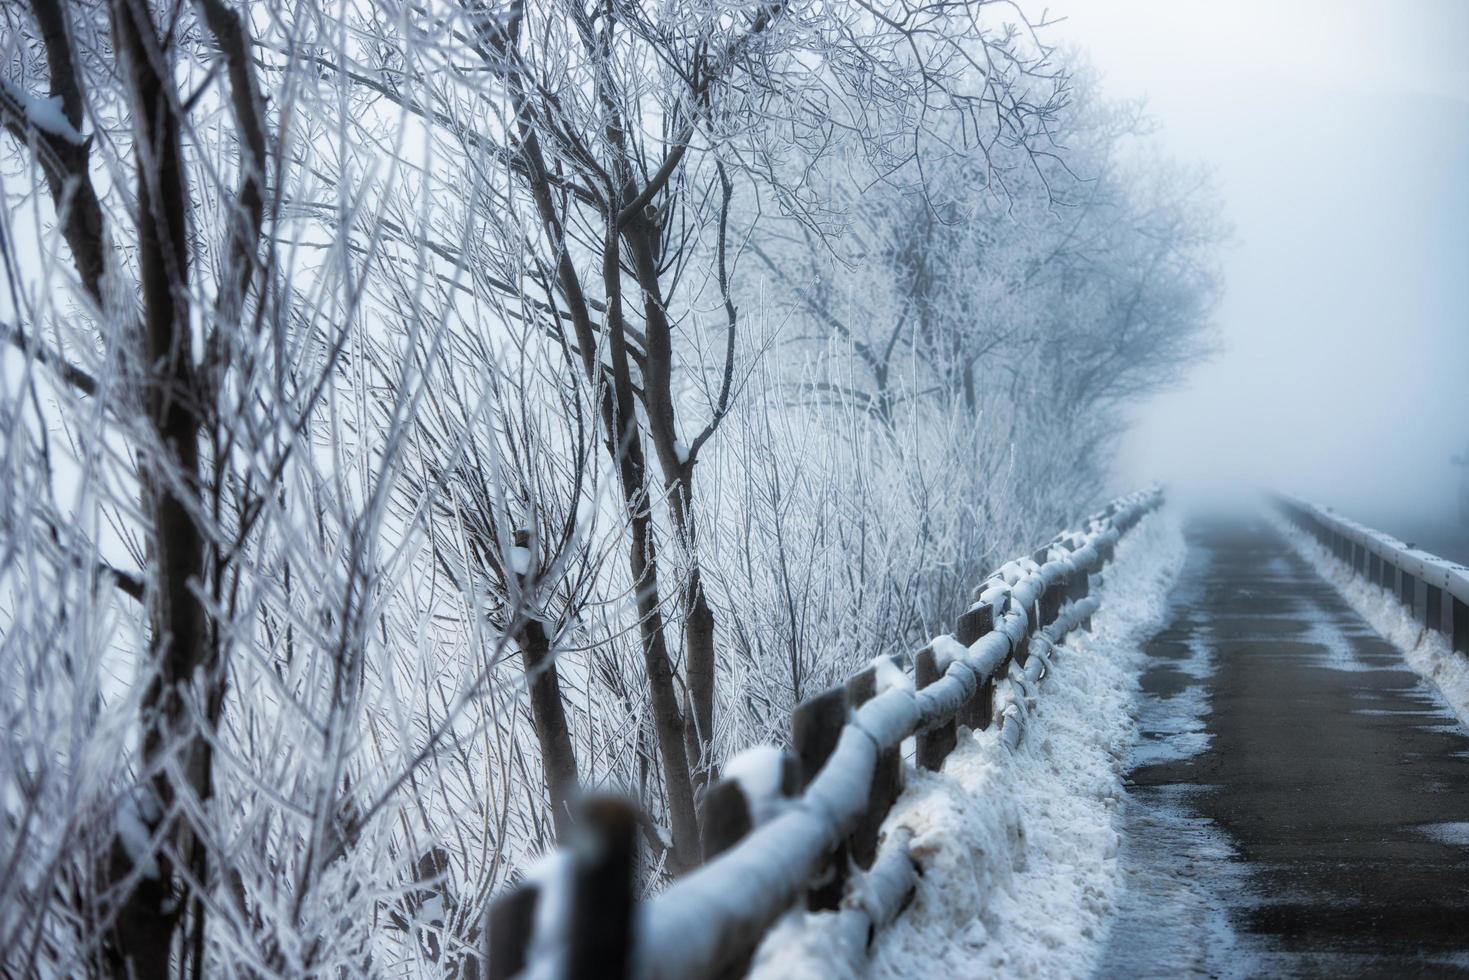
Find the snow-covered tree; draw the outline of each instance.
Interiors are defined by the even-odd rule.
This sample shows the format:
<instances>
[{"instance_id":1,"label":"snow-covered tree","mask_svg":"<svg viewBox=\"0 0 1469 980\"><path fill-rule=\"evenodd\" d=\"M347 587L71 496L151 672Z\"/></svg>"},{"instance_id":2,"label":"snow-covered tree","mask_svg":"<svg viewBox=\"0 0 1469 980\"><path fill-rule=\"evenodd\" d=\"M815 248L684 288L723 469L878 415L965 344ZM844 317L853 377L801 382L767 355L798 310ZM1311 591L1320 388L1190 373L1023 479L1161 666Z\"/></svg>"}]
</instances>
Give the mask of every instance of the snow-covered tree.
<instances>
[{"instance_id":1,"label":"snow-covered tree","mask_svg":"<svg viewBox=\"0 0 1469 980\"><path fill-rule=\"evenodd\" d=\"M921 641L997 559L1092 502L1127 401L1169 380L1200 352L1213 288L1207 255L1216 235L1197 183L1132 146L1133 116L1100 104L1010 3L544 0L359 5L34 1L4 10L10 37L0 95L4 124L3 487L0 491L0 784L0 943L7 972L294 975L472 971L487 898L568 833L578 786L613 785L641 801L648 888L698 863L700 789L732 751L783 732L790 706L867 658Z\"/></svg>"}]
</instances>

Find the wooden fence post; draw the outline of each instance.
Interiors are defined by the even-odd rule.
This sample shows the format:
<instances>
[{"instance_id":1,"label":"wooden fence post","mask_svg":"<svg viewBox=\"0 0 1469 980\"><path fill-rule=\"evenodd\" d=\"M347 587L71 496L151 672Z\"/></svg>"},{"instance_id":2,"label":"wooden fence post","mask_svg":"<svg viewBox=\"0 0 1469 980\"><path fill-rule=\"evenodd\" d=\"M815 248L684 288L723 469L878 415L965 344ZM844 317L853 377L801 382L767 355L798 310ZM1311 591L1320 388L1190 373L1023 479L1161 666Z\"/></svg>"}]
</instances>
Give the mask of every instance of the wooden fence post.
<instances>
[{"instance_id":1,"label":"wooden fence post","mask_svg":"<svg viewBox=\"0 0 1469 980\"><path fill-rule=\"evenodd\" d=\"M804 791L834 750L846 721L846 698L844 686L834 686L799 704L794 710L791 717L792 749L797 758L800 777L799 788Z\"/></svg>"},{"instance_id":2,"label":"wooden fence post","mask_svg":"<svg viewBox=\"0 0 1469 980\"><path fill-rule=\"evenodd\" d=\"M1059 617L1063 597L1068 585L1066 579L1062 578L1046 586L1042 593L1039 602L1040 611L1038 627L1046 627L1054 623Z\"/></svg>"},{"instance_id":3,"label":"wooden fence post","mask_svg":"<svg viewBox=\"0 0 1469 980\"><path fill-rule=\"evenodd\" d=\"M712 784L705 793L701 805L701 837L703 861L707 862L735 845L754 828L755 824L750 802L741 783L734 779L721 779ZM781 797L790 798L799 791L798 763L790 752L781 752L781 776L778 790Z\"/></svg>"},{"instance_id":4,"label":"wooden fence post","mask_svg":"<svg viewBox=\"0 0 1469 980\"><path fill-rule=\"evenodd\" d=\"M627 980L632 974L635 937L637 809L633 803L618 796L591 796L582 802L574 835L572 876L567 941L567 976L572 980Z\"/></svg>"},{"instance_id":5,"label":"wooden fence post","mask_svg":"<svg viewBox=\"0 0 1469 980\"><path fill-rule=\"evenodd\" d=\"M916 735L916 761L920 767L934 771L940 770L945 759L957 743L957 730L955 721L951 719L931 731ZM938 667L936 656L931 646L926 646L914 658L914 675L915 687L920 690L938 681L943 676Z\"/></svg>"},{"instance_id":6,"label":"wooden fence post","mask_svg":"<svg viewBox=\"0 0 1469 980\"><path fill-rule=\"evenodd\" d=\"M846 692L844 686L835 686L798 705L792 715L792 747L799 764L801 791L806 788L835 749L847 716ZM834 909L839 906L845 884L845 867L848 859L846 844L841 844L830 858L825 870L808 892L808 907L813 911Z\"/></svg>"},{"instance_id":7,"label":"wooden fence post","mask_svg":"<svg viewBox=\"0 0 1469 980\"><path fill-rule=\"evenodd\" d=\"M706 790L701 805L701 823L702 857L706 863L738 842L752 829L753 823L748 803L742 788L736 780L722 778Z\"/></svg>"},{"instance_id":8,"label":"wooden fence post","mask_svg":"<svg viewBox=\"0 0 1469 980\"><path fill-rule=\"evenodd\" d=\"M904 774L900 745L878 753L866 808L848 839L848 847L852 860L863 870L871 867L876 857L881 826L893 803L901 793L904 785ZM869 667L850 678L846 685L846 696L849 709L855 711L876 695L876 669Z\"/></svg>"},{"instance_id":9,"label":"wooden fence post","mask_svg":"<svg viewBox=\"0 0 1469 980\"><path fill-rule=\"evenodd\" d=\"M523 882L491 902L486 917L487 980L509 980L524 969L527 964L527 955L534 928L536 907L539 891L533 883Z\"/></svg>"},{"instance_id":10,"label":"wooden fence post","mask_svg":"<svg viewBox=\"0 0 1469 980\"><path fill-rule=\"evenodd\" d=\"M958 722L968 727L973 731L987 730L992 720L993 710L993 676L986 676L980 680L974 696L959 711ZM956 637L966 648L994 630L995 610L993 604L974 605L962 615L956 625Z\"/></svg>"},{"instance_id":11,"label":"wooden fence post","mask_svg":"<svg viewBox=\"0 0 1469 980\"><path fill-rule=\"evenodd\" d=\"M1077 566L1069 578L1067 595L1071 602L1076 602L1088 597L1091 591L1089 570ZM1089 614L1079 625L1090 633L1092 629L1092 618Z\"/></svg>"}]
</instances>

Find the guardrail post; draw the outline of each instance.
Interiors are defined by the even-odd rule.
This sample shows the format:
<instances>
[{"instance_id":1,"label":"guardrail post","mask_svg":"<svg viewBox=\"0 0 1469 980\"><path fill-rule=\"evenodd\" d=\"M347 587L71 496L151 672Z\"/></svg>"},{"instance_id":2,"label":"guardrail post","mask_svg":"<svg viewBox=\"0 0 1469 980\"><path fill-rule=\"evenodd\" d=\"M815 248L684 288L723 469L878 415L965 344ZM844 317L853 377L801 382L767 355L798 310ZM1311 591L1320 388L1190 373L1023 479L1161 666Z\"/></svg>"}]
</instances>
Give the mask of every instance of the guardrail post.
<instances>
[{"instance_id":1,"label":"guardrail post","mask_svg":"<svg viewBox=\"0 0 1469 980\"><path fill-rule=\"evenodd\" d=\"M920 767L933 771L940 770L945 759L957 744L957 730L955 721L951 719L928 732L918 734L916 738L916 761ZM926 646L914 658L914 677L915 687L920 690L938 681L942 677L932 646Z\"/></svg>"},{"instance_id":2,"label":"guardrail post","mask_svg":"<svg viewBox=\"0 0 1469 980\"><path fill-rule=\"evenodd\" d=\"M536 906L540 891L533 883L522 882L490 903L486 917L487 980L508 980L521 972L527 966L527 954L534 929Z\"/></svg>"},{"instance_id":3,"label":"guardrail post","mask_svg":"<svg viewBox=\"0 0 1469 980\"><path fill-rule=\"evenodd\" d=\"M1399 597L1400 601L1411 615L1414 607L1416 595L1416 578L1404 569L1399 569Z\"/></svg>"},{"instance_id":4,"label":"guardrail post","mask_svg":"<svg viewBox=\"0 0 1469 980\"><path fill-rule=\"evenodd\" d=\"M1425 612L1425 626L1436 631L1443 632L1442 589L1429 584L1426 591Z\"/></svg>"},{"instance_id":5,"label":"guardrail post","mask_svg":"<svg viewBox=\"0 0 1469 980\"><path fill-rule=\"evenodd\" d=\"M1458 598L1454 596L1452 612L1452 648L1459 653L1469 654L1469 606Z\"/></svg>"},{"instance_id":6,"label":"guardrail post","mask_svg":"<svg viewBox=\"0 0 1469 980\"><path fill-rule=\"evenodd\" d=\"M967 726L973 731L981 731L987 729L991 723L993 714L993 676L986 676L980 680L974 696L959 710L958 723ZM973 606L962 615L956 625L956 638L967 647L994 630L995 621L995 609L992 603Z\"/></svg>"}]
</instances>

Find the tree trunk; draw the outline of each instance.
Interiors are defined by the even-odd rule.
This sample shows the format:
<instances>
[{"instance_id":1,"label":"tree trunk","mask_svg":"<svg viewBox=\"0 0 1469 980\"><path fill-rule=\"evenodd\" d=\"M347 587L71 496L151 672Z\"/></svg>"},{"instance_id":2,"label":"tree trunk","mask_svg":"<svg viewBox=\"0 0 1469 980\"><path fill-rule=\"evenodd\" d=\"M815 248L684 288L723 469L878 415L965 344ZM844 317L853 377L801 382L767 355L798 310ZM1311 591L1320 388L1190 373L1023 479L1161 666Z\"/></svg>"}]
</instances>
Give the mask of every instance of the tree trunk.
<instances>
[{"instance_id":1,"label":"tree trunk","mask_svg":"<svg viewBox=\"0 0 1469 980\"><path fill-rule=\"evenodd\" d=\"M144 511L148 519L149 564L152 580L149 651L153 672L141 700L141 771L149 781L137 791L146 798L127 801L151 837L162 835L168 843L155 850L153 871L120 901L109 953L117 971L138 978L168 977L171 950L185 904L174 893L172 852L197 868L196 843L179 817L169 758L181 761L186 789L201 801L208 795L209 743L194 730L193 713L185 702L196 671L213 681L205 611L195 590L204 586L204 542L186 495L197 498L200 484L199 439L201 425L192 368L188 300L189 277L188 196L180 149L179 124L166 86L168 49L157 36L144 3L115 0L112 9L114 41L134 115L138 176L137 202L138 256L144 316L136 359L147 414L157 443L139 456ZM133 837L120 835L113 847L111 872L114 882L136 870Z\"/></svg>"},{"instance_id":2,"label":"tree trunk","mask_svg":"<svg viewBox=\"0 0 1469 980\"><path fill-rule=\"evenodd\" d=\"M558 841L565 844L571 824L570 816L578 785L578 769L559 684L559 677L544 624L532 618L519 632L518 638L527 679L532 718L540 748L545 781L552 809Z\"/></svg>"},{"instance_id":3,"label":"tree trunk","mask_svg":"<svg viewBox=\"0 0 1469 980\"><path fill-rule=\"evenodd\" d=\"M686 616L684 626L689 715L686 734L688 759L701 786L711 775L708 747L713 734L715 671L715 620L703 587L698 555L695 519L692 512L694 460L679 443L671 388L672 368L672 339L657 270L657 245L661 233L655 220L639 215L628 222L622 233L633 255L633 266L643 297L647 344L647 367L644 372L643 388L651 435L664 477L664 486L676 527L688 555L689 571L684 593Z\"/></svg>"},{"instance_id":4,"label":"tree trunk","mask_svg":"<svg viewBox=\"0 0 1469 980\"><path fill-rule=\"evenodd\" d=\"M612 364L615 422L613 432L626 511L631 525L630 564L636 596L645 665L668 802L673 841L671 863L676 873L697 865L700 844L692 781L684 735L684 719L680 710L664 633L657 560L646 482L646 464L641 444L622 314L619 247L615 211L608 216L609 226L604 246L603 275L607 306L606 327Z\"/></svg>"},{"instance_id":5,"label":"tree trunk","mask_svg":"<svg viewBox=\"0 0 1469 980\"><path fill-rule=\"evenodd\" d=\"M691 569L685 592L688 610L684 626L686 650L687 682L691 710L687 726L687 739L690 745L689 756L697 786L707 785L714 777L710 747L713 735L715 664L715 618L708 604L697 563Z\"/></svg>"}]
</instances>

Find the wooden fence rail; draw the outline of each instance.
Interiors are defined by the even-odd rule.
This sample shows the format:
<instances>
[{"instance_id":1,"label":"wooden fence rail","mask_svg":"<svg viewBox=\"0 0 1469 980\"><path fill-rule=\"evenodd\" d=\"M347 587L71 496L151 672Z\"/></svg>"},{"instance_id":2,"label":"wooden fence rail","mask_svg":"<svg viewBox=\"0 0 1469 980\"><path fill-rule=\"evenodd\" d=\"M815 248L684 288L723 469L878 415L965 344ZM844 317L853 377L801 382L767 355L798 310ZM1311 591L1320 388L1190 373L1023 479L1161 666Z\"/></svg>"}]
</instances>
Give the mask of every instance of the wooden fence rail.
<instances>
[{"instance_id":1,"label":"wooden fence rail","mask_svg":"<svg viewBox=\"0 0 1469 980\"><path fill-rule=\"evenodd\" d=\"M911 663L911 685L880 686L884 672L873 666L799 704L792 714L790 743L780 758L780 805L750 798L739 779L719 780L707 788L702 801L704 863L646 902L634 901L636 811L625 801L598 796L584 802L576 824L578 836L556 857L556 872L519 885L493 900L487 914L488 974L492 980L521 976L581 978L716 978L741 974L770 925L798 902L839 915L839 933L860 950L908 904L921 870L908 853L909 835L900 829L880 838L882 822L903 789L902 743L915 737L917 765L937 771L957 743L959 725L978 731L998 724L1006 745L1019 745L1034 705L1038 684L1067 633L1089 626L1099 601L1090 594L1091 578L1111 559L1119 537L1162 502L1162 490L1153 487L1118 499L1075 531L1064 533L1029 557L1005 563L974 591L971 606L958 617L953 634L937 638L911 658L893 657L899 669Z\"/></svg>"},{"instance_id":2,"label":"wooden fence rail","mask_svg":"<svg viewBox=\"0 0 1469 980\"><path fill-rule=\"evenodd\" d=\"M1414 618L1447 637L1454 650L1469 654L1469 568L1439 557L1291 495L1276 496L1275 503L1288 520L1311 535L1360 576L1392 593Z\"/></svg>"}]
</instances>

